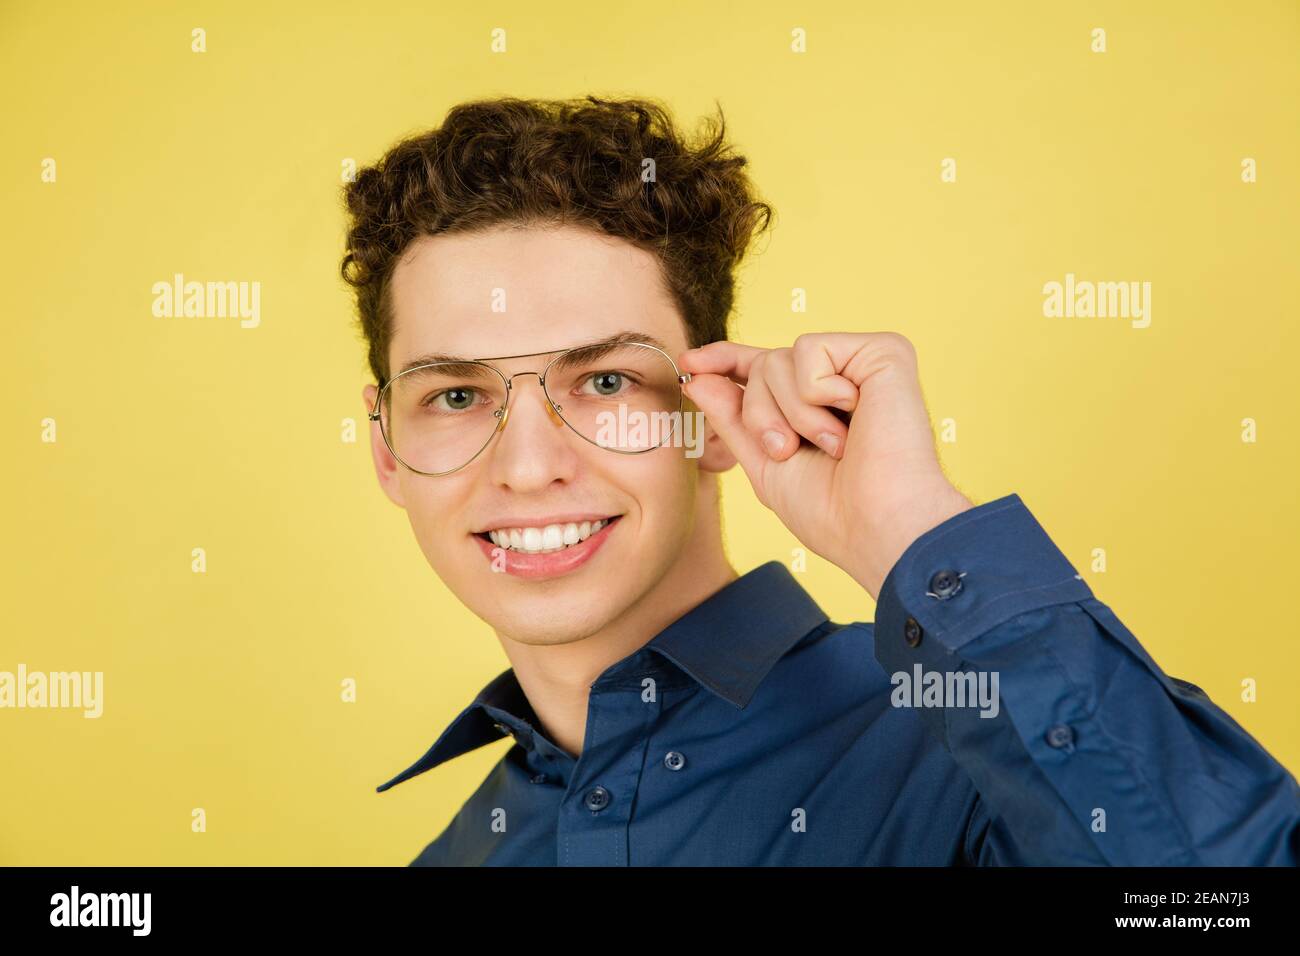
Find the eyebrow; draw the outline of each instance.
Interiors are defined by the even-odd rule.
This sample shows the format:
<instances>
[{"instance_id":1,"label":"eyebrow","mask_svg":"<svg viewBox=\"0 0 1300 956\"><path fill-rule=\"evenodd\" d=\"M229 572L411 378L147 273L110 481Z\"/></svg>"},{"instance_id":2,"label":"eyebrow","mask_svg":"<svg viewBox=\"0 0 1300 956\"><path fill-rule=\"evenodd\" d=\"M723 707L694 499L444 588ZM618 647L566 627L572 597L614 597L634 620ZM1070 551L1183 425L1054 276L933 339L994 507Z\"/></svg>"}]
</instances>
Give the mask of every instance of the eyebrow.
<instances>
[{"instance_id":1,"label":"eyebrow","mask_svg":"<svg viewBox=\"0 0 1300 956\"><path fill-rule=\"evenodd\" d=\"M534 353L476 358L437 352L427 353L410 360L399 370L398 375L419 367L439 363L469 363L556 353L571 349L605 347L634 343L651 345L671 354L670 348L656 337L648 333L636 331L621 331L605 338L564 348Z\"/></svg>"}]
</instances>

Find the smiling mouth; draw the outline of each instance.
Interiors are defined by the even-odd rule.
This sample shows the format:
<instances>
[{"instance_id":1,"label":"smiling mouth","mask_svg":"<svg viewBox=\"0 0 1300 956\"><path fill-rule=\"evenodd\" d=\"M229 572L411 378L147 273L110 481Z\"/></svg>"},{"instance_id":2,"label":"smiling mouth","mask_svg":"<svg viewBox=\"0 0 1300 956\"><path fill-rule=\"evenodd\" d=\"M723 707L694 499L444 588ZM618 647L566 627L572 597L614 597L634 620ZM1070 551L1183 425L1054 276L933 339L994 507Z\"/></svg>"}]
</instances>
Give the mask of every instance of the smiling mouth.
<instances>
[{"instance_id":1,"label":"smiling mouth","mask_svg":"<svg viewBox=\"0 0 1300 956\"><path fill-rule=\"evenodd\" d=\"M592 522L583 522L547 525L542 527L527 527L505 528L475 533L475 536L505 550L522 554L547 554L566 550L584 542L605 527L618 521L623 515L615 515Z\"/></svg>"}]
</instances>

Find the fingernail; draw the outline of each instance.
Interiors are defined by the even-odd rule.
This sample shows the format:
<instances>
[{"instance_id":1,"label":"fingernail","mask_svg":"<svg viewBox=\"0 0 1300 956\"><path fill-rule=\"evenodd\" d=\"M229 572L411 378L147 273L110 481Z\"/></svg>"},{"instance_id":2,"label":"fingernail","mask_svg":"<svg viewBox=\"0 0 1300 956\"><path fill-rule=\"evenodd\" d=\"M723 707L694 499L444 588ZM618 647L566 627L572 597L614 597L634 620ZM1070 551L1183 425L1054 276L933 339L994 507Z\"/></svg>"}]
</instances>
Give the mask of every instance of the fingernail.
<instances>
[{"instance_id":1,"label":"fingernail","mask_svg":"<svg viewBox=\"0 0 1300 956\"><path fill-rule=\"evenodd\" d=\"M829 433L819 433L817 440L818 445L830 455L835 456L839 447L840 440L836 435Z\"/></svg>"},{"instance_id":2,"label":"fingernail","mask_svg":"<svg viewBox=\"0 0 1300 956\"><path fill-rule=\"evenodd\" d=\"M762 434L762 443L766 451L771 455L775 456L781 452L786 442L785 436L778 431L769 429Z\"/></svg>"}]
</instances>

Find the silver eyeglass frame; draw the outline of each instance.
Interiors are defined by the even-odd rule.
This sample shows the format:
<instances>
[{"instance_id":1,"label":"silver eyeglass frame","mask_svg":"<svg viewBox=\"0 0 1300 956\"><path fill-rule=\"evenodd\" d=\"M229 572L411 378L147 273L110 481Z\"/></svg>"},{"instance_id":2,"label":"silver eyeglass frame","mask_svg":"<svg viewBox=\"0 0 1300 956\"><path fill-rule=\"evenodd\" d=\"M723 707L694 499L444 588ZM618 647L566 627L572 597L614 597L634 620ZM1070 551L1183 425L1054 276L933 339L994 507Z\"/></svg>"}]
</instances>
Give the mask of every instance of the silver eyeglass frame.
<instances>
[{"instance_id":1,"label":"silver eyeglass frame","mask_svg":"<svg viewBox=\"0 0 1300 956\"><path fill-rule=\"evenodd\" d=\"M565 425L580 438L597 447L620 454L642 454L664 446L664 441L646 448L634 450L619 449L600 444L579 432L562 414L562 406L553 401L546 384L546 377L553 365L567 354L593 348L631 346L651 349L663 355L676 374L678 386L691 382L692 373L682 373L667 351L649 343L632 341L618 343L593 343L560 349L513 355L489 357L465 361L428 363L405 370L391 379L380 382L374 406L368 413L368 420L378 423L386 446L396 461L415 474L430 477L438 477L454 473L468 466L484 452L507 423L514 378L524 375L536 375L542 388L547 410L556 423ZM505 400L492 412L498 423L476 453L460 466L442 472L426 472L413 467L403 460L393 447L380 410L390 386L405 375L444 365L463 365L468 364L481 365L495 373L505 385ZM554 354L541 372L531 371L518 372L508 376L487 362L534 357ZM680 413L684 396L679 387L679 401L676 411Z\"/></svg>"}]
</instances>

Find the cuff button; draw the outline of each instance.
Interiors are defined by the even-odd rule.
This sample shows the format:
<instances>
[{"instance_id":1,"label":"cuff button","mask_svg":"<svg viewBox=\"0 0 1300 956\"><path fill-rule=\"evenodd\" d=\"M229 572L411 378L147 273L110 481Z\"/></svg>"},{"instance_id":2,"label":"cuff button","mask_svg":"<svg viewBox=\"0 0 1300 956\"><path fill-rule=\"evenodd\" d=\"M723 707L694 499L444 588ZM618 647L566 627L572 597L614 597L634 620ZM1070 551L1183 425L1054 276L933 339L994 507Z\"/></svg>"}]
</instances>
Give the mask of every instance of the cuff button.
<instances>
[{"instance_id":1,"label":"cuff button","mask_svg":"<svg viewBox=\"0 0 1300 956\"><path fill-rule=\"evenodd\" d=\"M909 646L915 648L922 642L923 630L915 618L909 616L906 620L903 628L905 640Z\"/></svg>"},{"instance_id":2,"label":"cuff button","mask_svg":"<svg viewBox=\"0 0 1300 956\"><path fill-rule=\"evenodd\" d=\"M961 590L963 574L950 569L945 569L939 571L932 576L929 583L929 595L942 600L950 598Z\"/></svg>"}]
</instances>

